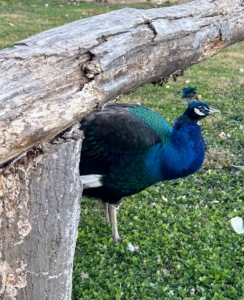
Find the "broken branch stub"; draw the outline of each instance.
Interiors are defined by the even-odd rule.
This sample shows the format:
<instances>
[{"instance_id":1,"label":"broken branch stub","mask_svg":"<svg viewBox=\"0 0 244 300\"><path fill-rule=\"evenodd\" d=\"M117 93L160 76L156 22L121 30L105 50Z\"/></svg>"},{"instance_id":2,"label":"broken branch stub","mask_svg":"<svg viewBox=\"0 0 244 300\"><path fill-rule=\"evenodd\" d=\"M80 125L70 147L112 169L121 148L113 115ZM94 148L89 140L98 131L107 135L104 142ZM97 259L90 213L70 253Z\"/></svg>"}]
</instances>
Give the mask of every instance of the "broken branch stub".
<instances>
[{"instance_id":1,"label":"broken branch stub","mask_svg":"<svg viewBox=\"0 0 244 300\"><path fill-rule=\"evenodd\" d=\"M242 0L198 0L185 4L164 8L146 10L126 9L120 10L78 21L40 33L17 43L14 48L2 50L0 54L0 165L6 162L41 142L49 140L63 130L80 120L98 105L102 105L120 95L134 90L145 83L154 82L162 78L162 83L168 77L174 74L181 74L190 66L218 53L221 49L244 39L244 8Z\"/></svg>"}]
</instances>

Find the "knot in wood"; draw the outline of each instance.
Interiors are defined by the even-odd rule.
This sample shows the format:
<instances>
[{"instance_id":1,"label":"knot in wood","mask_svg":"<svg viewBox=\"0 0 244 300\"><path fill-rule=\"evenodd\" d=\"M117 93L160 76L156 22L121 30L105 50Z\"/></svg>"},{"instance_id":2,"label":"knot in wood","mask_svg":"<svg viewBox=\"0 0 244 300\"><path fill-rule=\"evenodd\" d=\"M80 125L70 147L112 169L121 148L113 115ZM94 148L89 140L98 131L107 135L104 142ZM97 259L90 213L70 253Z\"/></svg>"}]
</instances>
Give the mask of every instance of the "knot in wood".
<instances>
[{"instance_id":1,"label":"knot in wood","mask_svg":"<svg viewBox=\"0 0 244 300\"><path fill-rule=\"evenodd\" d=\"M90 78L94 78L94 76L101 73L102 71L100 65L101 64L97 61L91 61L87 62L87 63L83 65L83 69L86 74L87 77Z\"/></svg>"}]
</instances>

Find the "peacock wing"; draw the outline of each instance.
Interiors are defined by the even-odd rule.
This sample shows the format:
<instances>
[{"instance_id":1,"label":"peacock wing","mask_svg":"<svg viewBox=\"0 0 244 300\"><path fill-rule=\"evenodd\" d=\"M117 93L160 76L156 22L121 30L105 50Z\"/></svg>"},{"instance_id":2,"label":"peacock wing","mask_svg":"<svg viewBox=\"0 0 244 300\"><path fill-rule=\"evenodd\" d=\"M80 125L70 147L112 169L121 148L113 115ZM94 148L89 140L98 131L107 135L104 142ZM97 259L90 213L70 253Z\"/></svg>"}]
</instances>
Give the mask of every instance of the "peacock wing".
<instances>
[{"instance_id":1,"label":"peacock wing","mask_svg":"<svg viewBox=\"0 0 244 300\"><path fill-rule=\"evenodd\" d=\"M88 163L91 161L103 161L103 163L114 161L124 154L136 154L145 153L154 145L158 143L165 143L170 135L172 130L168 123L158 114L149 109L139 105L118 103L107 105L102 111L94 112L81 122L81 128L84 132L85 138L82 148L82 164Z\"/></svg>"}]
</instances>

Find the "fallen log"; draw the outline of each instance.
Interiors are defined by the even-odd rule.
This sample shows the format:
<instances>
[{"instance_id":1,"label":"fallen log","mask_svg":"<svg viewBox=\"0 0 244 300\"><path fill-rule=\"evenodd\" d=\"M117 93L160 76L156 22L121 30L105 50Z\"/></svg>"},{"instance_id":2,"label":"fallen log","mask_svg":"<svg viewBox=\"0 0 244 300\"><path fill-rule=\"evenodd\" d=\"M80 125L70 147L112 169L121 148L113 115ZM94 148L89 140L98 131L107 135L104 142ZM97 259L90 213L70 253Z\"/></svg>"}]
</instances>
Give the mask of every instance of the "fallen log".
<instances>
[{"instance_id":1,"label":"fallen log","mask_svg":"<svg viewBox=\"0 0 244 300\"><path fill-rule=\"evenodd\" d=\"M175 76L182 74L189 66L200 62L217 53L222 49L244 39L244 8L242 0L198 0L190 3L172 7L146 10L125 9L74 22L63 26L46 31L16 43L14 48L2 50L0 54L0 124L1 128L0 139L0 166L36 144L49 140L62 131L78 121L97 106L115 98L119 95L134 90L144 84L175 74Z\"/></svg>"}]
</instances>

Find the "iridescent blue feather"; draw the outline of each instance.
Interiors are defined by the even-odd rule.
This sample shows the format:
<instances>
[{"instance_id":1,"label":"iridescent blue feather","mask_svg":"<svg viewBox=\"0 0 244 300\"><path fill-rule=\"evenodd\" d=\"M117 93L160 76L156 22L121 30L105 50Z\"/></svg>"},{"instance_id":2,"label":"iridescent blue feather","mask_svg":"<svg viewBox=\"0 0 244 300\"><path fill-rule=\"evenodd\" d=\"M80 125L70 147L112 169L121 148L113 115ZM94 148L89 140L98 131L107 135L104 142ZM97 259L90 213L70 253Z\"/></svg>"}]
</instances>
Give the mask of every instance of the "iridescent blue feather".
<instances>
[{"instance_id":1,"label":"iridescent blue feather","mask_svg":"<svg viewBox=\"0 0 244 300\"><path fill-rule=\"evenodd\" d=\"M108 105L101 111L93 113L85 120L81 124L81 128L84 132L86 137L83 144L81 158L80 171L81 175L95 174L102 175L101 184L104 185L96 189L92 189L88 193L100 198L105 202L114 203L118 202L122 197L134 194L159 181L168 180L187 176L196 172L201 166L203 162L205 153L205 146L201 133L201 129L197 122L211 113L211 109L204 102L192 102L183 114L175 122L173 128L158 114L151 110L140 105L114 103ZM184 90L185 94L191 95L196 92L196 88L189 87Z\"/></svg>"},{"instance_id":2,"label":"iridescent blue feather","mask_svg":"<svg viewBox=\"0 0 244 300\"><path fill-rule=\"evenodd\" d=\"M119 242L121 238L118 232L116 214L116 206L122 197L137 193L151 185L158 182L187 176L196 172L202 165L205 153L205 147L198 121L215 111L203 102L191 102L182 116L175 120L173 128L158 114L147 108L139 105L125 104L109 104L101 111L94 112L81 123L81 128L84 132L85 138L82 147L80 166L80 172L86 195L102 199L106 204L106 219L110 219L112 227L112 234L114 241ZM184 93L192 96L196 90L188 87Z\"/></svg>"}]
</instances>

